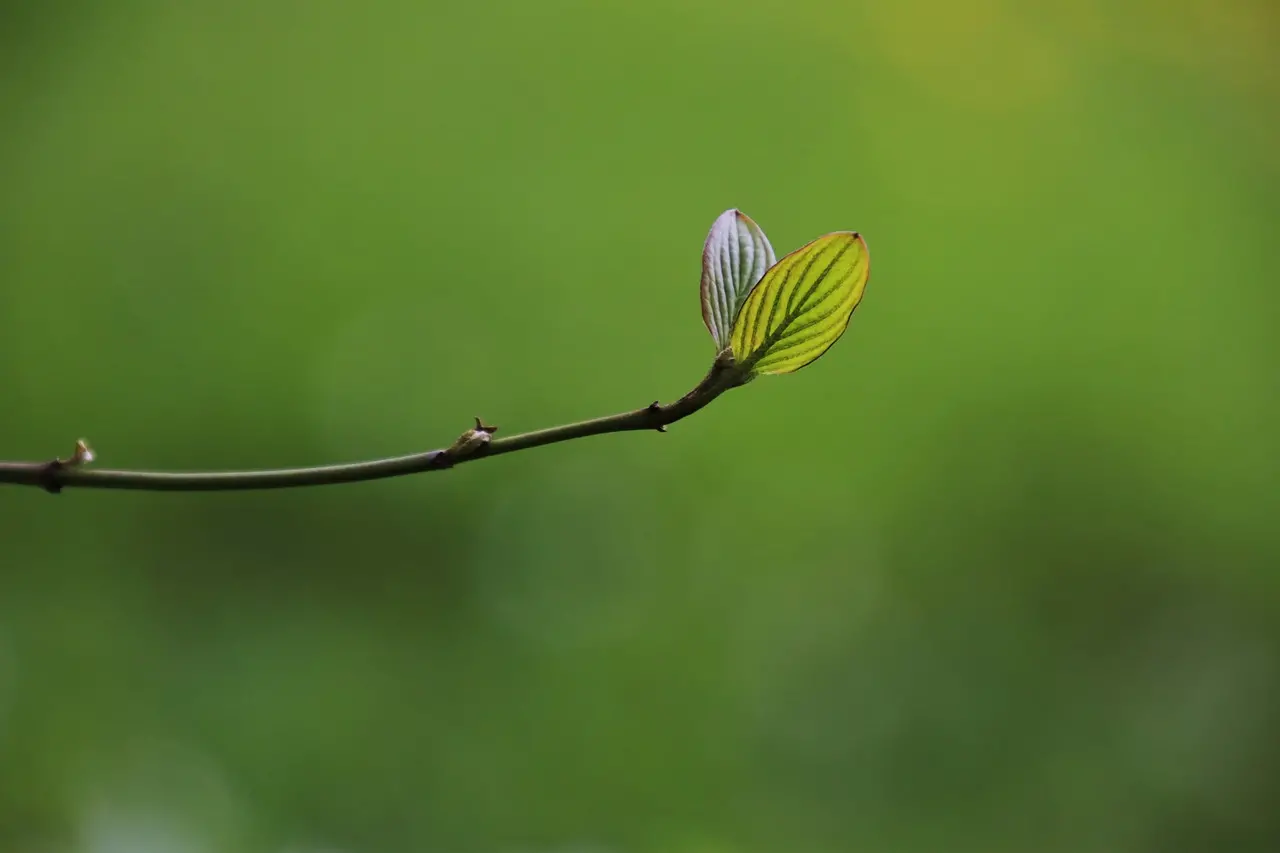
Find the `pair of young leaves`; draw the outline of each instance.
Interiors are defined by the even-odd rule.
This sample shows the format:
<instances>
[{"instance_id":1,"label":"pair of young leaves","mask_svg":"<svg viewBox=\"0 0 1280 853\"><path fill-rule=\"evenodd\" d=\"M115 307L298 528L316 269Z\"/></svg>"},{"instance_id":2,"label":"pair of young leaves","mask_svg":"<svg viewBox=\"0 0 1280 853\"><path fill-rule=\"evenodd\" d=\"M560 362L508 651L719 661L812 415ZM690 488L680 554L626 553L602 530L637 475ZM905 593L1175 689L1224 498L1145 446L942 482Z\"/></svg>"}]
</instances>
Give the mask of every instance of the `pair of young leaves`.
<instances>
[{"instance_id":1,"label":"pair of young leaves","mask_svg":"<svg viewBox=\"0 0 1280 853\"><path fill-rule=\"evenodd\" d=\"M702 262L701 297L703 319L719 350L731 349L735 364L747 375L790 373L807 365L827 351L843 333L864 292L869 275L869 255L865 242L857 232L835 232L824 236L777 260L771 245L760 227L743 212L731 208L716 219L705 243Z\"/></svg>"}]
</instances>

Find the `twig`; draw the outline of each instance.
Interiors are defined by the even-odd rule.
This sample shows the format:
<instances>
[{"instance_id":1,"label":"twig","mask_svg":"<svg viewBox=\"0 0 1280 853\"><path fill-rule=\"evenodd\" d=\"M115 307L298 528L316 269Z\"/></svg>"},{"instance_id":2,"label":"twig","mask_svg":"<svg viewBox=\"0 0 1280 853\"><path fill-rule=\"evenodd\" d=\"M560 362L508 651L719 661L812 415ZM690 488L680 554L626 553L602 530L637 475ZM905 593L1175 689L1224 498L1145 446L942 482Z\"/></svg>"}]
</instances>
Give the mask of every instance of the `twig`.
<instances>
[{"instance_id":1,"label":"twig","mask_svg":"<svg viewBox=\"0 0 1280 853\"><path fill-rule=\"evenodd\" d=\"M697 412L725 391L747 381L747 373L737 368L727 350L718 357L706 377L686 395L670 405L660 405L657 401L643 408L600 418L499 438L491 438L497 427L487 426L477 417L475 428L467 431L449 448L363 462L315 467L244 471L176 472L87 468L94 454L80 441L75 454L70 460L55 459L48 462L0 462L0 484L35 486L56 494L69 487L155 491L225 491L288 488L374 480L445 469L469 461L600 434L642 430L666 431L666 426Z\"/></svg>"}]
</instances>

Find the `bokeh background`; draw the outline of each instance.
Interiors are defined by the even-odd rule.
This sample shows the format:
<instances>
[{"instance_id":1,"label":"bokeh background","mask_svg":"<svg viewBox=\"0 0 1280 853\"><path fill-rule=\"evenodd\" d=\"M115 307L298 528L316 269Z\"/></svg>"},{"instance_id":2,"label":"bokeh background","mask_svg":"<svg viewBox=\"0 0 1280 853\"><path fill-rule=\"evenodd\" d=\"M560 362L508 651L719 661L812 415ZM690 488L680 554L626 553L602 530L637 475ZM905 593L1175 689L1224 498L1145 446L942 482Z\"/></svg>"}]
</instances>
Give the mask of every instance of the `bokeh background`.
<instances>
[{"instance_id":1,"label":"bokeh background","mask_svg":"<svg viewBox=\"0 0 1280 853\"><path fill-rule=\"evenodd\" d=\"M477 413L512 433L675 398L701 377L714 353L698 311L699 255L707 227L728 206L749 211L783 252L832 229L862 230L874 255L873 281L848 335L813 367L733 392L666 434L593 437L417 478L294 492L206 495L69 492L59 497L0 485L0 850L4 853L400 853L1162 853L1280 850L1280 534L1277 237L1280 220L1280 13L1270 0L871 2L720 0L303 3L250 0L62 2L0 7L0 458L46 460L86 436L109 467L210 468L316 464L411 452L449 443Z\"/></svg>"}]
</instances>

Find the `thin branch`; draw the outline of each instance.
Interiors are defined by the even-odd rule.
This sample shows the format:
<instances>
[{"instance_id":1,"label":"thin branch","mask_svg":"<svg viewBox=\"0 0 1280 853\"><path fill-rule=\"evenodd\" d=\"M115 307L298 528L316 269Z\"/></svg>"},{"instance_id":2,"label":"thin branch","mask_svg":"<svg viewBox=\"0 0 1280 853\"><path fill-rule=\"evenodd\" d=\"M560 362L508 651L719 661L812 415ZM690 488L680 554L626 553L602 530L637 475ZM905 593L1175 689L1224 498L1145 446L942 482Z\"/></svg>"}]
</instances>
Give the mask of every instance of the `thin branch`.
<instances>
[{"instance_id":1,"label":"thin branch","mask_svg":"<svg viewBox=\"0 0 1280 853\"><path fill-rule=\"evenodd\" d=\"M83 443L78 444L75 456L67 460L57 459L47 462L0 462L0 484L35 486L55 494L68 487L154 491L221 491L273 489L367 481L447 469L461 463L594 435L641 430L665 431L665 427L698 411L727 390L745 382L746 373L736 367L727 352L718 357L706 377L684 397L665 407L656 402L637 410L500 438L490 438L497 428L486 426L477 418L476 428L465 432L450 448L363 462L315 467L244 471L174 472L105 469L86 467L93 455Z\"/></svg>"}]
</instances>

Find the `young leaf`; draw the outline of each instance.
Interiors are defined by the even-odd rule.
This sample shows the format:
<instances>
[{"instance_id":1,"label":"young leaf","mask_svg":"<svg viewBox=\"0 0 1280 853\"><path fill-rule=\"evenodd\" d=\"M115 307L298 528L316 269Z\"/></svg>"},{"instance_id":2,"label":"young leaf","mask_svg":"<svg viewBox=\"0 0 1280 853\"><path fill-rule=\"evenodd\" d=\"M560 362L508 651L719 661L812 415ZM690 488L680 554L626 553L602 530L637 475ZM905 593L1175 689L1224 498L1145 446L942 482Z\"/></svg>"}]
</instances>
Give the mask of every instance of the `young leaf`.
<instances>
[{"instance_id":1,"label":"young leaf","mask_svg":"<svg viewBox=\"0 0 1280 853\"><path fill-rule=\"evenodd\" d=\"M729 209L717 218L708 235L702 256L701 300L704 322L720 350L728 346L734 320L749 291L776 262L774 251L760 227L745 214L736 209Z\"/></svg>"},{"instance_id":2,"label":"young leaf","mask_svg":"<svg viewBox=\"0 0 1280 853\"><path fill-rule=\"evenodd\" d=\"M731 342L735 361L751 374L782 374L795 371L817 359L842 335L863 294L869 275L869 256L866 244L857 232L836 232L820 238L789 254L768 270L743 304L732 329Z\"/></svg>"}]
</instances>

